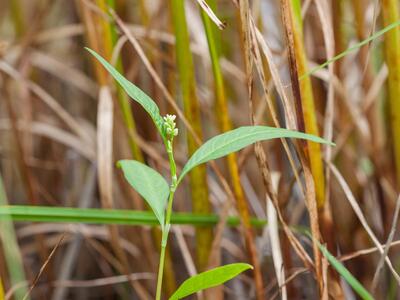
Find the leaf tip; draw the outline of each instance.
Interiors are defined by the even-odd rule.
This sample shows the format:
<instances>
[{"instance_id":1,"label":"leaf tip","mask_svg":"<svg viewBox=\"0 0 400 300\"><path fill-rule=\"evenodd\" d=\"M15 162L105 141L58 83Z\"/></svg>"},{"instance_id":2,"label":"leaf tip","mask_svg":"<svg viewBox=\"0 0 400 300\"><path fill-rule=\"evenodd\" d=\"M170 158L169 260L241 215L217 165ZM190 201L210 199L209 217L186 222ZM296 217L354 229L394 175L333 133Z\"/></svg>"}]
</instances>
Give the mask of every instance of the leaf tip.
<instances>
[{"instance_id":1,"label":"leaf tip","mask_svg":"<svg viewBox=\"0 0 400 300\"><path fill-rule=\"evenodd\" d=\"M116 162L116 167L120 169L124 168L123 167L123 163L126 161L124 160L120 160Z\"/></svg>"}]
</instances>

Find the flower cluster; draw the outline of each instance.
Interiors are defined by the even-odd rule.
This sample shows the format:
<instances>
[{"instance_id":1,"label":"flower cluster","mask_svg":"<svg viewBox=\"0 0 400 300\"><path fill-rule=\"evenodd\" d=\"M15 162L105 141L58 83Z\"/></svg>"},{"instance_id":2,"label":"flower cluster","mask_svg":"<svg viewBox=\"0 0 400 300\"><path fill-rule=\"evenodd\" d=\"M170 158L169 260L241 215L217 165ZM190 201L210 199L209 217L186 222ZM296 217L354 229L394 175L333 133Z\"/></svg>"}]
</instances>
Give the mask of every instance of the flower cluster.
<instances>
[{"instance_id":1,"label":"flower cluster","mask_svg":"<svg viewBox=\"0 0 400 300\"><path fill-rule=\"evenodd\" d=\"M175 122L176 116L167 114L167 115L163 117L164 121L164 129L166 133L169 138L172 138L178 135L178 129L176 128L176 124Z\"/></svg>"}]
</instances>

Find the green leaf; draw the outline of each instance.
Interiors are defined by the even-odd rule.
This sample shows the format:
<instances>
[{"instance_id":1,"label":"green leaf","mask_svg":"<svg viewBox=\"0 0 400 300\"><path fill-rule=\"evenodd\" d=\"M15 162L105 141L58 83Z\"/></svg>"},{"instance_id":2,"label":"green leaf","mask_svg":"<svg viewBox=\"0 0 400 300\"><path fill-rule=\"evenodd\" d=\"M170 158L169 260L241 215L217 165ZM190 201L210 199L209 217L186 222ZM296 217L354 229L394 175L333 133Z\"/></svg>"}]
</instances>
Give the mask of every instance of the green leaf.
<instances>
[{"instance_id":1,"label":"green leaf","mask_svg":"<svg viewBox=\"0 0 400 300\"><path fill-rule=\"evenodd\" d=\"M371 300L375 299L373 297L362 285L346 268L343 264L338 261L325 247L318 242L317 243L319 248L322 253L327 259L329 262L346 281L362 299L367 300ZM311 236L310 233L309 236Z\"/></svg>"},{"instance_id":2,"label":"green leaf","mask_svg":"<svg viewBox=\"0 0 400 300\"><path fill-rule=\"evenodd\" d=\"M129 96L136 101L145 109L152 119L156 126L162 137L165 138L163 127L163 120L160 114L159 108L155 102L145 93L135 85L118 72L115 68L96 52L89 48L85 47L85 49L91 53L107 70L113 77L122 87Z\"/></svg>"},{"instance_id":3,"label":"green leaf","mask_svg":"<svg viewBox=\"0 0 400 300\"><path fill-rule=\"evenodd\" d=\"M162 228L164 227L165 209L169 193L169 188L168 184L160 174L151 168L137 161L131 160L122 160L117 163L122 169L126 179L133 188L144 198L151 208L156 216Z\"/></svg>"},{"instance_id":4,"label":"green leaf","mask_svg":"<svg viewBox=\"0 0 400 300\"><path fill-rule=\"evenodd\" d=\"M14 205L0 205L0 220L6 220L10 218L14 221L47 222L70 223L107 224L132 225L144 225L153 226L158 224L158 220L155 216L153 212L146 211L111 209L84 208L64 207L34 206ZM174 224L198 226L215 226L219 221L219 216L212 214L207 214L203 215L190 213L173 213L171 217L171 223ZM266 226L267 220L252 218L251 221L252 226L260 228ZM232 226L236 226L240 225L240 220L236 217L228 217L227 225Z\"/></svg>"},{"instance_id":5,"label":"green leaf","mask_svg":"<svg viewBox=\"0 0 400 300\"><path fill-rule=\"evenodd\" d=\"M220 285L229 280L235 277L244 271L254 268L250 265L245 263L235 263L215 268L211 270L204 272L198 274L185 280L169 299L170 300L177 300L185 297L202 290Z\"/></svg>"},{"instance_id":6,"label":"green leaf","mask_svg":"<svg viewBox=\"0 0 400 300\"><path fill-rule=\"evenodd\" d=\"M196 151L185 165L179 178L178 183L182 180L185 175L192 169L198 165L224 156L242 149L243 148L258 141L267 140L277 138L299 138L321 143L335 145L319 137L303 133L282 128L278 128L263 126L244 126L221 134L212 138L205 143Z\"/></svg>"}]
</instances>

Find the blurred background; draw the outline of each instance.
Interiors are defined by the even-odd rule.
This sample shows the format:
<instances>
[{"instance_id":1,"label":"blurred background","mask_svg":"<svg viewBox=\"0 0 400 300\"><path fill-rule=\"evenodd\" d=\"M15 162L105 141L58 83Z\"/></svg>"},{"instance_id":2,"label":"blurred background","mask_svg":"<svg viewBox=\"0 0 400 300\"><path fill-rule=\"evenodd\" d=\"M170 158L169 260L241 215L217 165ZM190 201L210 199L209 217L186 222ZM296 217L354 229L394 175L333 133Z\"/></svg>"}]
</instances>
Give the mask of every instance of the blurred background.
<instances>
[{"instance_id":1,"label":"blurred background","mask_svg":"<svg viewBox=\"0 0 400 300\"><path fill-rule=\"evenodd\" d=\"M307 132L337 143L335 147L285 139L278 139L250 146L235 154L195 169L176 193L174 211L218 216L221 222L197 226L188 220L186 225L173 227L167 256L164 293L169 296L184 279L210 267L233 262L248 262L256 268L221 287L193 297L203 299L356 299L356 294L307 235L307 231L322 244L378 299L400 299L398 289L400 281L397 224L400 182L400 37L398 0L252 0L75 0L1 0L0 8L0 205L20 205L85 208L147 210L145 202L125 181L115 162L121 159L136 159L156 169L169 178L168 159L155 127L143 108L133 101L84 47L93 49L114 65L129 80L146 92L159 105L161 114L176 114L179 131L174 148L179 171L198 146L212 136L243 125L265 125ZM0 299L92 299L150 299L154 297L158 262L160 231L154 226L79 223L78 214L74 223L38 217L36 222L17 221L3 216L0 220ZM224 221L227 216L238 218L240 225L228 226Z\"/></svg>"}]
</instances>

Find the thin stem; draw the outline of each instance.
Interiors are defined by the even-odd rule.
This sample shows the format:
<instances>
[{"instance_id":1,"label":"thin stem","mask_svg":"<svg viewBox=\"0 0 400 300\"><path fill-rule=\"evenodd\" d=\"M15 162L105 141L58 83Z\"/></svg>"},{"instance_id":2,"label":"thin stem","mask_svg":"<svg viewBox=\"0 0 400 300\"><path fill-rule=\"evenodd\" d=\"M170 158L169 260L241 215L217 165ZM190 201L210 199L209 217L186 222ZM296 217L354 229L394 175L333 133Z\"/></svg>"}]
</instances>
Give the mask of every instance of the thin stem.
<instances>
[{"instance_id":1,"label":"thin stem","mask_svg":"<svg viewBox=\"0 0 400 300\"><path fill-rule=\"evenodd\" d=\"M161 298L162 285L164 268L165 258L166 248L169 230L169 225L167 225L167 226L163 228L162 234L161 247L159 263L158 278L157 278L156 299L156 300L160 300ZM172 203L173 195L173 194L170 190L170 194L168 203L168 207L170 206L169 203Z\"/></svg>"},{"instance_id":2,"label":"thin stem","mask_svg":"<svg viewBox=\"0 0 400 300\"><path fill-rule=\"evenodd\" d=\"M170 227L172 211L172 207L174 195L177 185L177 181L176 166L175 161L173 155L173 137L166 139L166 148L168 155L170 167L171 177L171 181L167 208L166 215L165 224L162 230L162 235L160 256L157 282L156 295L156 300L160 300L161 298L162 285L164 268L166 248Z\"/></svg>"}]
</instances>

